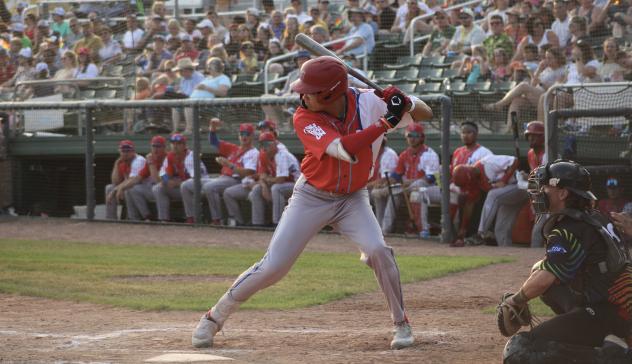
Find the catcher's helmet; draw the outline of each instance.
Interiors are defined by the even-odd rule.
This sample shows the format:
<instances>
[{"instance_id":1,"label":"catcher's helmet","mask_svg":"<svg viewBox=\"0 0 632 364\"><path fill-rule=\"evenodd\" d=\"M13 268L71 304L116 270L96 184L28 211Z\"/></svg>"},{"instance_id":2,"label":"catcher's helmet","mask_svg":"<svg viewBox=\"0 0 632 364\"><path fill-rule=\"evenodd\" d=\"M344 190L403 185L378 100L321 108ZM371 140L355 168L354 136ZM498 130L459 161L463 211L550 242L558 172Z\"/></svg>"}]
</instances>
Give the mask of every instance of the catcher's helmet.
<instances>
[{"instance_id":1,"label":"catcher's helmet","mask_svg":"<svg viewBox=\"0 0 632 364\"><path fill-rule=\"evenodd\" d=\"M464 187L472 185L475 179L474 172L475 167L471 165L466 165L462 164L455 167L452 174L452 179L456 186L460 187Z\"/></svg>"},{"instance_id":2,"label":"catcher's helmet","mask_svg":"<svg viewBox=\"0 0 632 364\"><path fill-rule=\"evenodd\" d=\"M323 56L310 60L304 63L301 68L299 78L291 84L292 91L302 94L316 94L318 98L318 102L322 104L327 104L332 102L345 93L348 87L347 68L337 59L330 56Z\"/></svg>"},{"instance_id":3,"label":"catcher's helmet","mask_svg":"<svg viewBox=\"0 0 632 364\"><path fill-rule=\"evenodd\" d=\"M583 166L573 161L559 159L544 166L540 166L532 171L529 177L528 190L531 196L532 202L536 213L545 213L548 208L548 200L542 191L542 187L546 185L567 189L582 198L590 200L597 200L596 196L591 192L592 185L590 174Z\"/></svg>"},{"instance_id":4,"label":"catcher's helmet","mask_svg":"<svg viewBox=\"0 0 632 364\"><path fill-rule=\"evenodd\" d=\"M544 123L540 121L532 121L527 124L527 126L524 135L527 136L530 134L537 135L543 135L545 134Z\"/></svg>"}]
</instances>

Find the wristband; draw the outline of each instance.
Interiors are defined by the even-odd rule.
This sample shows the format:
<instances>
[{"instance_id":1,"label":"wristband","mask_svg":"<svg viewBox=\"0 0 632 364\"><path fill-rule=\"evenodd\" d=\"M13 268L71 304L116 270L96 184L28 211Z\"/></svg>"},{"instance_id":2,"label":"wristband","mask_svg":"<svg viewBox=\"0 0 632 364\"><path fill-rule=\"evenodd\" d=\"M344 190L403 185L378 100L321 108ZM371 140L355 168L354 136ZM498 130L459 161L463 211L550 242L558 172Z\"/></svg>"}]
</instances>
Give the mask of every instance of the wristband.
<instances>
[{"instance_id":1,"label":"wristband","mask_svg":"<svg viewBox=\"0 0 632 364\"><path fill-rule=\"evenodd\" d=\"M520 289L513 297L512 295L512 299L515 304L521 306L527 303L529 299L528 298L524 293L522 289Z\"/></svg>"},{"instance_id":2,"label":"wristband","mask_svg":"<svg viewBox=\"0 0 632 364\"><path fill-rule=\"evenodd\" d=\"M416 105L415 106L415 101L420 100L418 97L410 95L408 95L409 98L411 102L411 106L409 111L408 111L409 113L413 111L414 110Z\"/></svg>"}]
</instances>

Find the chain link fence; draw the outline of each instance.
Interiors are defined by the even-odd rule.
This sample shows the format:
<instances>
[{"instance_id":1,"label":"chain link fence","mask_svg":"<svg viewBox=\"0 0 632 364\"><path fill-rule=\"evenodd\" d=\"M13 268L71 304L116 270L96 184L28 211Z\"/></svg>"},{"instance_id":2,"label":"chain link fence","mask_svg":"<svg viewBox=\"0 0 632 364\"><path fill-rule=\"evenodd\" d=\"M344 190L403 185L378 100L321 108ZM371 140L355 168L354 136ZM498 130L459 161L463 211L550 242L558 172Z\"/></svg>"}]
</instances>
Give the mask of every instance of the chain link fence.
<instances>
[{"instance_id":1,"label":"chain link fence","mask_svg":"<svg viewBox=\"0 0 632 364\"><path fill-rule=\"evenodd\" d=\"M593 184L593 191L601 201L610 200L619 212L628 201L632 201L632 170L631 166L632 156L631 132L632 122L632 83L604 83L598 84L560 85L552 87L544 97L546 134L546 151L549 163L558 158L575 160L588 168L591 173ZM616 199L620 203L613 203Z\"/></svg>"}]
</instances>

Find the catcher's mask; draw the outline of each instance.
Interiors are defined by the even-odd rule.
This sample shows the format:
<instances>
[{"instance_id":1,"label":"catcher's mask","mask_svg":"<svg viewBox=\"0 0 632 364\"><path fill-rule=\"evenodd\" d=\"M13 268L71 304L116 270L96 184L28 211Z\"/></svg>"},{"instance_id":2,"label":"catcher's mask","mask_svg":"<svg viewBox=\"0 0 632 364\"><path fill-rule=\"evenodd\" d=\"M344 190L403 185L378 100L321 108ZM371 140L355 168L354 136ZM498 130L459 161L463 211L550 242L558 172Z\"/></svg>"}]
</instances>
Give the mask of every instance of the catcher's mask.
<instances>
[{"instance_id":1,"label":"catcher's mask","mask_svg":"<svg viewBox=\"0 0 632 364\"><path fill-rule=\"evenodd\" d=\"M590 173L583 167L576 162L560 159L537 168L532 171L529 176L527 190L530 196L531 202L536 214L541 215L549 212L549 201L543 187L547 185L560 188L564 188L584 199L593 200L598 200L591 191L591 182Z\"/></svg>"}]
</instances>

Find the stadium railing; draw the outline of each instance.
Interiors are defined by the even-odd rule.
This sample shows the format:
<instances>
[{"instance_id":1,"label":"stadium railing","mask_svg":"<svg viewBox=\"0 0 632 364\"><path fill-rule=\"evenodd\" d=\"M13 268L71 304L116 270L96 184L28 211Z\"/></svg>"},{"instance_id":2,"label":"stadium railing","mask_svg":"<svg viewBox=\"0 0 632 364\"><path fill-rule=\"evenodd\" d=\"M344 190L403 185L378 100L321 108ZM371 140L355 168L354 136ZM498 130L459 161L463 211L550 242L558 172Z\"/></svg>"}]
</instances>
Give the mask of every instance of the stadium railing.
<instances>
[{"instance_id":1,"label":"stadium railing","mask_svg":"<svg viewBox=\"0 0 632 364\"><path fill-rule=\"evenodd\" d=\"M109 159L104 159L104 155L116 154L116 143L121 139L134 138L127 135L110 136L105 143L102 136L97 144L96 131L99 116L117 114L129 109L146 110L153 108L182 109L190 109L192 116L192 132L189 136L194 154L195 178L195 201L200 201L195 208L196 221L202 222L202 207L200 189L200 161L203 157L207 166L213 160L209 158L213 152L207 142L201 145L207 129L202 126L202 121L207 121L212 116L218 116L226 122L220 133L221 138L229 139L237 134L240 122L249 121L253 119L227 121L220 113L224 110L226 115L233 114L238 110L245 109L251 115L256 108L267 106L277 106L298 105L299 99L296 95L292 97L260 98L231 98L204 100L183 99L175 100L150 100L134 101L97 99L76 101L44 101L6 102L0 103L0 113L7 113L10 117L27 112L40 112L40 124L44 126L41 130L48 136L66 136L62 134L55 134L45 128L46 120L58 118L60 113L73 112L77 114L79 119L78 124L81 131L77 137L64 139L66 144L76 143L83 145L85 163L83 173L77 170L73 173L84 175L73 175L72 182L77 186L71 191L65 190L66 185L56 186L59 193L78 195L85 188L85 215L88 220L94 220L97 201L104 202L103 194L95 191L102 191L108 181L113 162ZM445 242L451 242L453 234L451 221L449 217L449 178L441 178L449 175L450 145L450 126L452 107L451 99L444 95L422 96L422 100L429 104L439 105L441 109L441 131L440 154L443 161L440 174L437 178L442 188L441 218L442 232L441 239ZM139 153L148 151L147 139L138 139L137 149ZM389 138L402 139L401 132L395 132ZM22 182L19 187L28 193L28 188ZM287 142L299 145L295 137ZM287 148L297 149L293 144ZM83 202L75 197L74 202ZM64 170L66 176L70 173Z\"/></svg>"}]
</instances>

